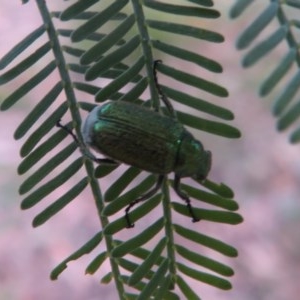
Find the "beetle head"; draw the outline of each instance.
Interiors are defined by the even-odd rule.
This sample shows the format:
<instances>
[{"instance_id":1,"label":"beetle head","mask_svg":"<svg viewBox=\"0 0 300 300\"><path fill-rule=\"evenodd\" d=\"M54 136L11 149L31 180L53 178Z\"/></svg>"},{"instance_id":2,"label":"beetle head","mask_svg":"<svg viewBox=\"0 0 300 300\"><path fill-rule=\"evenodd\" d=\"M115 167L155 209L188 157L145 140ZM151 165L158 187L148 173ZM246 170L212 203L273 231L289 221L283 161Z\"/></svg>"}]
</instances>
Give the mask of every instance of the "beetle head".
<instances>
[{"instance_id":1,"label":"beetle head","mask_svg":"<svg viewBox=\"0 0 300 300\"><path fill-rule=\"evenodd\" d=\"M212 156L211 152L209 151L205 151L203 150L200 157L199 158L197 171L195 175L193 176L192 177L198 180L205 180L211 168Z\"/></svg>"},{"instance_id":2,"label":"beetle head","mask_svg":"<svg viewBox=\"0 0 300 300\"><path fill-rule=\"evenodd\" d=\"M175 172L178 176L183 177L191 177L197 180L204 180L207 176L210 170L211 166L212 155L210 151L205 151L203 146L201 142L196 140L189 132L185 132L180 144L176 163Z\"/></svg>"}]
</instances>

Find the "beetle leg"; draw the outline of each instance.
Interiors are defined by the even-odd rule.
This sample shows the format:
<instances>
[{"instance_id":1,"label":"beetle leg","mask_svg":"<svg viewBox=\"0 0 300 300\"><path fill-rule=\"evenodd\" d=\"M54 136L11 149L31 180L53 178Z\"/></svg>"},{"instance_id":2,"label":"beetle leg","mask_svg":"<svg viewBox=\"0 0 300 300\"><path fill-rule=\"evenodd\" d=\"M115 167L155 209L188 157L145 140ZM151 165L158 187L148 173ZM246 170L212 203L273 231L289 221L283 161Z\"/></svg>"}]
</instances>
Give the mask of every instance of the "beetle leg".
<instances>
[{"instance_id":1,"label":"beetle leg","mask_svg":"<svg viewBox=\"0 0 300 300\"><path fill-rule=\"evenodd\" d=\"M93 161L99 164L110 164L117 165L118 163L111 159L107 158L98 158L94 156L91 152L87 151L87 149L82 147L77 137L70 128L66 126L61 124L60 120L56 122L56 126L63 129L64 130L70 135L71 135L75 142L79 148L82 154Z\"/></svg>"},{"instance_id":2,"label":"beetle leg","mask_svg":"<svg viewBox=\"0 0 300 300\"><path fill-rule=\"evenodd\" d=\"M185 201L189 212L192 218L192 222L196 222L200 221L200 218L196 217L194 213L193 209L191 205L191 201L187 194L183 191L180 188L180 176L179 176L175 174L174 183L174 189L177 194L181 199Z\"/></svg>"},{"instance_id":3,"label":"beetle leg","mask_svg":"<svg viewBox=\"0 0 300 300\"><path fill-rule=\"evenodd\" d=\"M159 175L157 182L154 188L150 190L146 193L130 203L126 208L125 211L125 217L127 224L127 228L131 228L134 227L134 223L131 223L129 216L129 210L135 205L140 202L144 201L148 199L157 193L157 192L161 187L163 182L164 176L165 175Z\"/></svg>"},{"instance_id":4,"label":"beetle leg","mask_svg":"<svg viewBox=\"0 0 300 300\"><path fill-rule=\"evenodd\" d=\"M157 67L158 63L162 63L162 60L155 60L153 63L153 75L155 84L158 92L161 98L169 112L172 117L175 118L175 114L174 109L171 103L164 93L163 92L159 83L158 82L157 71Z\"/></svg>"}]
</instances>

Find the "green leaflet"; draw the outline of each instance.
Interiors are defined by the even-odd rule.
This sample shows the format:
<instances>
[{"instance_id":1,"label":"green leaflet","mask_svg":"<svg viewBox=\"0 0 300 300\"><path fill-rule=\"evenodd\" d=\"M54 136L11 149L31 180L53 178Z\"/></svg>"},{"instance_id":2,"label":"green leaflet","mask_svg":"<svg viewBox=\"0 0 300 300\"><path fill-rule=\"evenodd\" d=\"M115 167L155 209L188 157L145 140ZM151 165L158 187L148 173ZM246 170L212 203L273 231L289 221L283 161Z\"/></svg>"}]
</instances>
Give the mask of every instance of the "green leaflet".
<instances>
[{"instance_id":1,"label":"green leaflet","mask_svg":"<svg viewBox=\"0 0 300 300\"><path fill-rule=\"evenodd\" d=\"M133 101L138 100L138 99L148 86L148 80L145 76L144 78L140 79L140 81L128 92L120 97L119 100L124 101Z\"/></svg>"},{"instance_id":2,"label":"green leaflet","mask_svg":"<svg viewBox=\"0 0 300 300\"><path fill-rule=\"evenodd\" d=\"M84 1L78 1L71 5L60 14L60 18L62 21L66 21L72 19L78 15L79 14L83 12L87 9L99 1L97 0L86 0Z\"/></svg>"},{"instance_id":3,"label":"green leaflet","mask_svg":"<svg viewBox=\"0 0 300 300\"><path fill-rule=\"evenodd\" d=\"M215 32L201 28L194 27L186 25L175 23L161 21L153 20L147 20L147 23L149 27L162 31L170 32L176 34L180 35L193 37L193 38L205 40L211 42L220 43L224 41L224 40L223 36Z\"/></svg>"},{"instance_id":4,"label":"green leaflet","mask_svg":"<svg viewBox=\"0 0 300 300\"><path fill-rule=\"evenodd\" d=\"M157 244L153 250L143 262L133 273L129 279L128 284L130 285L134 285L142 279L157 261L161 256L161 254L166 245L166 238L163 238Z\"/></svg>"},{"instance_id":5,"label":"green leaflet","mask_svg":"<svg viewBox=\"0 0 300 300\"><path fill-rule=\"evenodd\" d=\"M211 0L188 0L186 1L190 2L203 6L210 7L214 5L213 1Z\"/></svg>"},{"instance_id":6,"label":"green leaflet","mask_svg":"<svg viewBox=\"0 0 300 300\"><path fill-rule=\"evenodd\" d=\"M156 180L155 176L154 175L150 175L136 186L124 194L113 201L112 201L106 206L102 212L103 215L109 216L114 214L126 206L131 202L148 191L155 184Z\"/></svg>"},{"instance_id":7,"label":"green leaflet","mask_svg":"<svg viewBox=\"0 0 300 300\"><path fill-rule=\"evenodd\" d=\"M299 101L293 105L287 112L280 117L277 123L277 129L280 131L282 131L288 128L294 122L300 117L300 103Z\"/></svg>"},{"instance_id":8,"label":"green leaflet","mask_svg":"<svg viewBox=\"0 0 300 300\"><path fill-rule=\"evenodd\" d=\"M108 21L115 14L125 6L128 2L128 0L119 0L114 2L104 10L100 12L75 30L73 32L71 36L73 42L78 42L86 38L86 36L87 36L95 31Z\"/></svg>"},{"instance_id":9,"label":"green leaflet","mask_svg":"<svg viewBox=\"0 0 300 300\"><path fill-rule=\"evenodd\" d=\"M288 83L283 91L275 101L273 112L275 116L279 116L286 108L296 94L299 89L300 81L300 70L298 70L298 71Z\"/></svg>"},{"instance_id":10,"label":"green leaflet","mask_svg":"<svg viewBox=\"0 0 300 300\"><path fill-rule=\"evenodd\" d=\"M239 208L237 202L233 200L222 197L218 195L206 192L207 191L200 190L191 186L184 184L181 183L181 187L192 197L206 203L220 207L228 210L235 211Z\"/></svg>"},{"instance_id":11,"label":"green leaflet","mask_svg":"<svg viewBox=\"0 0 300 300\"><path fill-rule=\"evenodd\" d=\"M137 220L141 219L152 210L161 202L161 197L163 197L159 194L158 194L144 202L144 203L140 205L135 209L131 211L130 212L130 218L132 222L136 222ZM108 235L112 235L118 232L123 229L127 226L127 223L125 219L125 213L123 216L115 221L110 222L104 229L104 233Z\"/></svg>"},{"instance_id":12,"label":"green leaflet","mask_svg":"<svg viewBox=\"0 0 300 300\"><path fill-rule=\"evenodd\" d=\"M296 0L287 0L283 3L285 4L292 7L296 8L300 8L300 3Z\"/></svg>"},{"instance_id":13,"label":"green leaflet","mask_svg":"<svg viewBox=\"0 0 300 300\"><path fill-rule=\"evenodd\" d=\"M186 282L180 275L177 275L176 278L177 284L182 293L185 295L186 299L193 300L202 300L199 297Z\"/></svg>"},{"instance_id":14,"label":"green leaflet","mask_svg":"<svg viewBox=\"0 0 300 300\"><path fill-rule=\"evenodd\" d=\"M97 58L101 55L102 55L108 50L120 41L121 38L130 30L134 23L135 19L134 20L134 15L131 15L123 21L121 24L97 43L83 54L80 60L81 64L89 64L93 62Z\"/></svg>"},{"instance_id":15,"label":"green leaflet","mask_svg":"<svg viewBox=\"0 0 300 300\"><path fill-rule=\"evenodd\" d=\"M166 95L171 98L175 101L188 106L197 110L207 113L225 120L233 120L234 116L232 112L220 106L215 105L203 100L198 97L194 97L182 92L178 90L173 89L166 86L162 86L162 88Z\"/></svg>"},{"instance_id":16,"label":"green leaflet","mask_svg":"<svg viewBox=\"0 0 300 300\"><path fill-rule=\"evenodd\" d=\"M111 67L115 65L115 64L128 56L138 47L140 43L139 36L134 36L132 39L122 46L121 46L116 50L110 53L106 56L101 59L93 65L88 69L85 75L86 80L88 81L96 79L99 76L105 71L106 71Z\"/></svg>"},{"instance_id":17,"label":"green leaflet","mask_svg":"<svg viewBox=\"0 0 300 300\"><path fill-rule=\"evenodd\" d=\"M58 120L60 120L67 110L67 104L68 103L64 102L42 123L31 135L30 135L21 148L20 154L23 157L27 156L34 148L47 134L55 125Z\"/></svg>"},{"instance_id":18,"label":"green leaflet","mask_svg":"<svg viewBox=\"0 0 300 300\"><path fill-rule=\"evenodd\" d=\"M231 126L224 123L217 122L208 120L189 114L178 111L176 111L176 113L180 122L187 126L208 132L214 134L222 136L229 138L238 138L242 135L241 134L239 130Z\"/></svg>"},{"instance_id":19,"label":"green leaflet","mask_svg":"<svg viewBox=\"0 0 300 300\"><path fill-rule=\"evenodd\" d=\"M15 139L19 139L23 137L28 131L37 121L48 109L57 98L61 92L63 88L61 82L58 82L47 94L34 108L28 115L21 123L16 130L14 136Z\"/></svg>"},{"instance_id":20,"label":"green leaflet","mask_svg":"<svg viewBox=\"0 0 300 300\"><path fill-rule=\"evenodd\" d=\"M193 207L194 212L196 216L199 216L201 220L205 220L209 221L222 223L234 225L241 223L244 219L239 214L231 212L225 211L214 210L202 209ZM182 204L180 204L176 202L172 202L172 205L175 211L181 214L186 216L190 216L189 212L186 206Z\"/></svg>"},{"instance_id":21,"label":"green leaflet","mask_svg":"<svg viewBox=\"0 0 300 300\"><path fill-rule=\"evenodd\" d=\"M24 96L31 90L34 88L52 73L56 66L56 65L55 61L52 61L45 67L39 72L20 87L18 88L9 96L3 101L0 107L0 109L4 111L8 109L12 106Z\"/></svg>"},{"instance_id":22,"label":"green leaflet","mask_svg":"<svg viewBox=\"0 0 300 300\"><path fill-rule=\"evenodd\" d=\"M6 67L17 57L26 50L27 46L28 47L38 39L45 31L45 26L43 25L41 26L35 30L20 42L15 46L5 55L1 58L0 63L0 70L5 68Z\"/></svg>"},{"instance_id":23,"label":"green leaflet","mask_svg":"<svg viewBox=\"0 0 300 300\"><path fill-rule=\"evenodd\" d=\"M204 267L217 273L224 276L231 276L235 273L234 272L231 268L223 264L211 259L190 250L180 245L176 245L176 251L183 257L189 261Z\"/></svg>"},{"instance_id":24,"label":"green leaflet","mask_svg":"<svg viewBox=\"0 0 300 300\"><path fill-rule=\"evenodd\" d=\"M236 0L236 1L231 8L229 14L231 18L236 18L240 16L248 6L254 2L254 0Z\"/></svg>"},{"instance_id":25,"label":"green leaflet","mask_svg":"<svg viewBox=\"0 0 300 300\"><path fill-rule=\"evenodd\" d=\"M59 212L61 210L75 198L84 190L88 183L88 181L87 177L86 177L76 184L67 192L49 206L40 213L34 218L32 223L34 228L43 224L53 216Z\"/></svg>"},{"instance_id":26,"label":"green leaflet","mask_svg":"<svg viewBox=\"0 0 300 300\"><path fill-rule=\"evenodd\" d=\"M286 36L288 31L288 29L286 26L282 26L266 39L257 45L246 54L242 62L243 66L246 67L252 66L255 63L269 52L275 48Z\"/></svg>"},{"instance_id":27,"label":"green leaflet","mask_svg":"<svg viewBox=\"0 0 300 300\"><path fill-rule=\"evenodd\" d=\"M0 85L4 84L12 80L19 75L28 69L50 51L51 47L49 42L47 42L33 53L21 62L5 73L0 76Z\"/></svg>"},{"instance_id":28,"label":"green leaflet","mask_svg":"<svg viewBox=\"0 0 300 300\"><path fill-rule=\"evenodd\" d=\"M174 228L176 232L180 235L185 238L201 245L203 245L230 257L235 257L238 255L237 250L233 247L221 241L208 236L202 234L193 230L185 228L183 226L176 224L174 224Z\"/></svg>"},{"instance_id":29,"label":"green leaflet","mask_svg":"<svg viewBox=\"0 0 300 300\"><path fill-rule=\"evenodd\" d=\"M206 57L190 51L168 44L164 43L161 41L157 40L153 40L152 45L157 49L175 57L177 57L183 59L183 60L192 62L212 72L219 73L223 71L222 66L218 63Z\"/></svg>"},{"instance_id":30,"label":"green leaflet","mask_svg":"<svg viewBox=\"0 0 300 300\"><path fill-rule=\"evenodd\" d=\"M27 156L26 156L20 164L18 168L18 174L22 175L23 174L25 173L31 168L41 159L45 156L63 140L68 135L66 134L68 133L59 131L54 134L43 143Z\"/></svg>"},{"instance_id":31,"label":"green leaflet","mask_svg":"<svg viewBox=\"0 0 300 300\"><path fill-rule=\"evenodd\" d=\"M97 256L87 267L85 273L87 274L91 274L91 275L95 273L101 266L104 261L108 258L108 256L107 252L102 252L101 254L97 255Z\"/></svg>"},{"instance_id":32,"label":"green leaflet","mask_svg":"<svg viewBox=\"0 0 300 300\"><path fill-rule=\"evenodd\" d=\"M190 16L206 18L217 18L221 15L218 11L211 9L202 8L193 6L176 5L165 3L158 1L148 0L144 0L144 5L155 10L176 15L177 14L186 16Z\"/></svg>"},{"instance_id":33,"label":"green leaflet","mask_svg":"<svg viewBox=\"0 0 300 300\"><path fill-rule=\"evenodd\" d=\"M140 174L141 170L138 169L133 167L131 167L127 169L127 170L123 175L119 177L119 179L114 182L106 192L104 196L105 201L108 202L112 201L117 198L128 185Z\"/></svg>"},{"instance_id":34,"label":"green leaflet","mask_svg":"<svg viewBox=\"0 0 300 300\"><path fill-rule=\"evenodd\" d=\"M115 91L120 89L126 85L129 81L137 75L138 75L144 65L144 58L140 57L129 69L125 71L113 81L100 90L96 95L96 100L97 102L101 102L106 100L110 98L114 93L115 95Z\"/></svg>"},{"instance_id":35,"label":"green leaflet","mask_svg":"<svg viewBox=\"0 0 300 300\"><path fill-rule=\"evenodd\" d=\"M228 91L224 88L214 83L187 73L160 63L157 68L158 70L164 74L173 78L179 81L197 88L205 91L214 95L221 97L227 97L228 95Z\"/></svg>"},{"instance_id":36,"label":"green leaflet","mask_svg":"<svg viewBox=\"0 0 300 300\"><path fill-rule=\"evenodd\" d=\"M162 229L164 224L163 219L164 218L161 218L142 232L141 234L137 235L133 238L124 242L120 245L113 249L112 254L113 257L121 257L146 243L150 240Z\"/></svg>"},{"instance_id":37,"label":"green leaflet","mask_svg":"<svg viewBox=\"0 0 300 300\"><path fill-rule=\"evenodd\" d=\"M77 173L78 171L82 166L82 160L79 158L58 175L44 184L38 188L32 193L29 195L22 201L21 206L22 209L26 209L30 208L36 204L48 195L54 191L60 186L73 176L73 175ZM20 187L20 193L22 193L27 185L24 185L24 188ZM28 177L31 178L33 177Z\"/></svg>"},{"instance_id":38,"label":"green leaflet","mask_svg":"<svg viewBox=\"0 0 300 300\"><path fill-rule=\"evenodd\" d=\"M275 17L278 9L278 4L275 2L271 2L269 6L250 24L248 28L244 30L244 31L238 39L236 45L237 49L244 49L250 45L251 43L264 29ZM244 8L243 5L241 8L241 3L239 9ZM249 5L251 1L248 1L248 5ZM238 1L241 2L243 1Z\"/></svg>"},{"instance_id":39,"label":"green leaflet","mask_svg":"<svg viewBox=\"0 0 300 300\"><path fill-rule=\"evenodd\" d=\"M199 271L186 266L180 263L177 263L178 269L184 274L199 281L206 283L221 289L228 290L232 288L230 282L222 278L212 275L208 273L201 272Z\"/></svg>"},{"instance_id":40,"label":"green leaflet","mask_svg":"<svg viewBox=\"0 0 300 300\"><path fill-rule=\"evenodd\" d=\"M21 185L19 189L19 193L22 195L28 192L52 171L59 165L67 158L76 150L77 150L77 146L73 143L70 144L70 145L50 159L48 162L43 165L24 181Z\"/></svg>"},{"instance_id":41,"label":"green leaflet","mask_svg":"<svg viewBox=\"0 0 300 300\"><path fill-rule=\"evenodd\" d=\"M53 280L56 280L62 271L67 268L67 263L73 260L75 260L79 258L85 254L90 253L102 240L103 236L101 231L96 234L86 243L80 248L75 252L72 254L62 262L51 272L51 276L49 277Z\"/></svg>"},{"instance_id":42,"label":"green leaflet","mask_svg":"<svg viewBox=\"0 0 300 300\"><path fill-rule=\"evenodd\" d=\"M159 267L157 271L151 279L147 284L138 297L137 300L149 299L149 298L160 284L162 282L163 278L166 273L168 269L168 259L165 259L161 265ZM158 297L155 298L158 299Z\"/></svg>"},{"instance_id":43,"label":"green leaflet","mask_svg":"<svg viewBox=\"0 0 300 300\"><path fill-rule=\"evenodd\" d=\"M262 84L260 88L260 94L261 96L265 96L271 92L286 73L288 72L296 58L297 53L296 49L292 48L287 54L279 63L275 69L270 75Z\"/></svg>"}]
</instances>

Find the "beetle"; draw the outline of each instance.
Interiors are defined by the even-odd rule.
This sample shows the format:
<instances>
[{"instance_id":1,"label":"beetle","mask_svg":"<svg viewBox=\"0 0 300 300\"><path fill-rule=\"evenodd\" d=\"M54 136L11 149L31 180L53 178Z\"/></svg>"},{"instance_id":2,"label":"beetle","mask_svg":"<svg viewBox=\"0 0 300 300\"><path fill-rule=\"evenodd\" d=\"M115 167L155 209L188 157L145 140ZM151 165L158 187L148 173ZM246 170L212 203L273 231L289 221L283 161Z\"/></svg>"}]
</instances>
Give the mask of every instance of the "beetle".
<instances>
[{"instance_id":1,"label":"beetle","mask_svg":"<svg viewBox=\"0 0 300 300\"><path fill-rule=\"evenodd\" d=\"M69 132L80 147L82 153L97 163L124 163L158 175L158 179L156 185L145 194L131 202L125 209L125 217L128 229L134 226L129 217L129 211L134 205L151 197L161 188L165 175L174 172L174 189L178 196L185 201L193 222L201 220L194 213L188 195L180 189L180 180L184 177L191 177L197 180L205 180L210 170L212 157L211 152L205 150L201 142L195 139L193 135L177 120L173 117L160 114L143 106L123 101L110 101L100 106L96 106L88 115L81 129L84 143L84 147L80 146L78 139L72 131L58 122L57 126L63 128ZM97 158L90 152L85 149L86 147L90 148L102 154L107 158ZM155 70L154 71L156 85L158 86ZM159 87L158 87L159 94L163 93Z\"/></svg>"}]
</instances>

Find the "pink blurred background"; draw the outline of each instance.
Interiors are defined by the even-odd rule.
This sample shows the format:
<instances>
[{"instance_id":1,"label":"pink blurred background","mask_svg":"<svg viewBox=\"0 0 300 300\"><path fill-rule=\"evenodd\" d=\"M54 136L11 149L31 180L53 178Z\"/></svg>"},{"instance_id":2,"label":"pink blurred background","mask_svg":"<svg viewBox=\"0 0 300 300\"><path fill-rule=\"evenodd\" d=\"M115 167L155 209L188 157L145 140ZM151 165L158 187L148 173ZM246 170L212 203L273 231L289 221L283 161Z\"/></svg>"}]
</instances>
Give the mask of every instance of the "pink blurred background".
<instances>
[{"instance_id":1,"label":"pink blurred background","mask_svg":"<svg viewBox=\"0 0 300 300\"><path fill-rule=\"evenodd\" d=\"M300 292L299 278L300 274L300 210L299 187L300 171L299 146L293 146L288 143L288 135L276 132L276 124L270 112L275 92L267 99L262 99L257 96L258 84L265 78L286 49L281 46L258 66L245 71L240 67L241 55L234 47L235 41L241 30L250 22L256 9L260 8L259 4L238 20L233 21L228 19L228 10L234 1L215 1L215 7L223 13L216 30L225 36L226 42L221 45L205 44L202 54L208 54L223 65L225 73L214 75L215 81L227 88L230 93L229 99L219 99L215 102L232 109L236 117L232 124L241 130L243 135L240 140L230 140L204 134L201 139L214 156L213 167L210 178L218 182L224 182L234 189L235 195L245 222L237 226L203 224L203 232L219 238L236 247L239 251L239 258L232 259L217 258L233 267L236 273L232 279L233 289L227 292L220 291L212 287L196 283L194 287L203 299L236 300L283 300L296 299ZM35 229L31 228L31 222L35 215L41 211L41 206L24 211L20 210L20 203L24 196L18 195L18 188L25 178L17 175L17 167L20 163L19 150L21 142L13 140L13 133L30 109L30 103L36 103L42 96L38 94L31 94L7 112L1 112L0 123L0 293L0 299L22 300L55 299L91 300L100 298L115 300L114 284L104 285L99 283L101 277L109 271L109 267L106 263L95 276L84 275L85 267L97 253L83 258L70 264L57 281L51 281L48 276L53 268L100 229L93 201L87 191L56 216L44 225ZM18 1L3 0L0 5L0 57L41 23L35 2L31 1L24 6ZM1 86L0 93L1 99L7 97L16 86L11 85ZM270 28L275 28L277 24L273 23ZM17 82L22 83L22 75ZM57 5L63 1L55 1Z\"/></svg>"}]
</instances>

